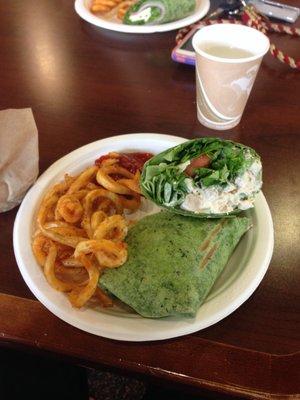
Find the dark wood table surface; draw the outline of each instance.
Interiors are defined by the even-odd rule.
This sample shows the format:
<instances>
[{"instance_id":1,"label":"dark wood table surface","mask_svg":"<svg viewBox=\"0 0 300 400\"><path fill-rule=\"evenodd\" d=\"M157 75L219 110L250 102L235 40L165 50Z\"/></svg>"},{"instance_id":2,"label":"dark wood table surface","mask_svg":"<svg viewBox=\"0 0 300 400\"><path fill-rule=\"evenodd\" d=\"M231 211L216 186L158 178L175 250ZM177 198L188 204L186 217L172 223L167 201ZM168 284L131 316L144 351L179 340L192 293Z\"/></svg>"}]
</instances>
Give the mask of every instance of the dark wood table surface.
<instances>
[{"instance_id":1,"label":"dark wood table surface","mask_svg":"<svg viewBox=\"0 0 300 400\"><path fill-rule=\"evenodd\" d=\"M36 351L45 351L83 365L101 366L144 375L198 391L205 390L249 398L300 398L300 274L299 255L300 221L299 217L300 127L300 72L291 69L267 55L263 62L241 122L235 129L223 132L214 132L200 125L196 117L194 68L171 62L170 52L174 44L175 32L146 35L122 34L97 28L80 19L75 12L71 0L8 1L0 0L0 109L32 107L39 133L40 173L66 153L90 142L115 135L136 132L158 132L193 138L203 135L216 135L238 141L254 147L262 157L264 168L264 193L271 209L275 228L275 249L267 274L251 298L230 316L213 326L188 336L165 341L142 343L119 342L91 335L72 327L53 315L36 300L21 277L13 254L12 233L16 209L0 215L0 344ZM290 54L300 57L300 39L275 35L271 38ZM289 0L289 4L300 6L300 0Z\"/></svg>"}]
</instances>

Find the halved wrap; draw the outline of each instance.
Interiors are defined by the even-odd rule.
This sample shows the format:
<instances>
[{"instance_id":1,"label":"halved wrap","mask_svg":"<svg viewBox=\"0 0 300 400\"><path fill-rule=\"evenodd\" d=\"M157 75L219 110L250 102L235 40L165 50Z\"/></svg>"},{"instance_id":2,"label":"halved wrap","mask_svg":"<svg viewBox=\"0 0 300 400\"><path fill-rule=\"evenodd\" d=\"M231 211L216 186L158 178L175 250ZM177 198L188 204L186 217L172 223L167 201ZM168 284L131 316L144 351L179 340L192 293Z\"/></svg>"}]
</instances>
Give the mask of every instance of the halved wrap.
<instances>
[{"instance_id":1,"label":"halved wrap","mask_svg":"<svg viewBox=\"0 0 300 400\"><path fill-rule=\"evenodd\" d=\"M106 269L100 278L99 285L131 307L142 316L154 318L179 315L194 316L206 297L217 278L225 266L233 251L243 235L251 226L249 218L245 217L200 220L195 218L186 217L165 211L145 217L130 228L126 241L128 245L128 259L125 264L116 269Z\"/></svg>"},{"instance_id":2,"label":"halved wrap","mask_svg":"<svg viewBox=\"0 0 300 400\"><path fill-rule=\"evenodd\" d=\"M238 213L243 210L253 207L255 196L260 190L262 185L262 166L259 155L251 148L228 140L208 137L188 141L167 150L150 159L144 166L141 178L141 189L143 194L158 205L169 209L173 212L198 217L220 217Z\"/></svg>"},{"instance_id":3,"label":"halved wrap","mask_svg":"<svg viewBox=\"0 0 300 400\"><path fill-rule=\"evenodd\" d=\"M133 25L140 25L161 24L181 19L191 14L195 11L196 4L196 0L141 0L129 8L124 17L123 23Z\"/></svg>"}]
</instances>

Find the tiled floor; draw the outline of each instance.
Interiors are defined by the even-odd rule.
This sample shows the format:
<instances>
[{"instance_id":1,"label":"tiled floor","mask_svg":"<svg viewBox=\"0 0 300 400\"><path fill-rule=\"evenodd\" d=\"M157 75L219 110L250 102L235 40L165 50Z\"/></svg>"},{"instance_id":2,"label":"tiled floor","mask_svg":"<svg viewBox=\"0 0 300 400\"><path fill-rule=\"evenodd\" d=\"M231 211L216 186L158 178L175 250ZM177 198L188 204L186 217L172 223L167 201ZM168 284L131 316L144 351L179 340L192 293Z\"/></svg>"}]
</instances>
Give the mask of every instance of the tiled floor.
<instances>
[{"instance_id":1,"label":"tiled floor","mask_svg":"<svg viewBox=\"0 0 300 400\"><path fill-rule=\"evenodd\" d=\"M34 399L42 400L88 400L88 389L86 375L86 371L78 367L74 367L61 362L6 349L0 349L0 400L36 400Z\"/></svg>"},{"instance_id":2,"label":"tiled floor","mask_svg":"<svg viewBox=\"0 0 300 400\"><path fill-rule=\"evenodd\" d=\"M49 400L88 400L90 395L90 400L166 400L170 399L183 400L208 400L210 399L221 400L229 399L220 395L210 396L191 396L183 392L177 390L167 389L147 383L138 379L129 378L122 375L109 372L89 370L44 357L21 352L14 350L0 348L0 400Z\"/></svg>"}]
</instances>

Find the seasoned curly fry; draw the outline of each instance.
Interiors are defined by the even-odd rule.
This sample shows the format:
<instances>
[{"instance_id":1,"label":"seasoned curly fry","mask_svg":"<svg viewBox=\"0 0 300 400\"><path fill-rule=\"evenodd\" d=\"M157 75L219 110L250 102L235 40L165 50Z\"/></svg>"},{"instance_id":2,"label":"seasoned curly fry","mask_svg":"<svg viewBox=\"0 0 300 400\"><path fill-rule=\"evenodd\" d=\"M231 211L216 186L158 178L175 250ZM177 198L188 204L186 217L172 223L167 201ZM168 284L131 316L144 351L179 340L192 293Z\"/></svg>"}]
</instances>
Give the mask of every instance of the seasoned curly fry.
<instances>
[{"instance_id":1,"label":"seasoned curly fry","mask_svg":"<svg viewBox=\"0 0 300 400\"><path fill-rule=\"evenodd\" d=\"M122 20L123 20L124 17L127 11L132 5L136 3L136 0L124 0L126 1L122 1L118 8L117 15L118 18Z\"/></svg>"},{"instance_id":2,"label":"seasoned curly fry","mask_svg":"<svg viewBox=\"0 0 300 400\"><path fill-rule=\"evenodd\" d=\"M40 233L41 234L36 235L33 241L32 246L33 252L38 262L41 266L44 266L47 256L49 252L49 249L51 245L51 240Z\"/></svg>"},{"instance_id":3,"label":"seasoned curly fry","mask_svg":"<svg viewBox=\"0 0 300 400\"><path fill-rule=\"evenodd\" d=\"M115 165L118 163L118 159L114 157L115 158L110 158L102 161L101 166L101 167Z\"/></svg>"},{"instance_id":4,"label":"seasoned curly fry","mask_svg":"<svg viewBox=\"0 0 300 400\"><path fill-rule=\"evenodd\" d=\"M73 267L71 268L79 267L77 268L82 267L82 266L81 262L77 259L75 259L73 255L71 257L63 259L62 262L62 264L66 267Z\"/></svg>"},{"instance_id":5,"label":"seasoned curly fry","mask_svg":"<svg viewBox=\"0 0 300 400\"><path fill-rule=\"evenodd\" d=\"M91 225L91 219L92 215L95 210L94 209L95 203L100 201L98 208L101 208L101 201L109 199L115 207L117 213L122 213L123 209L120 199L118 195L109 191L105 189L98 189L92 191L85 197L83 206L84 208L84 212L83 217L81 223L82 226L86 231L89 237L92 238L93 236L93 231Z\"/></svg>"},{"instance_id":6,"label":"seasoned curly fry","mask_svg":"<svg viewBox=\"0 0 300 400\"><path fill-rule=\"evenodd\" d=\"M118 209L116 208L115 203L111 200L107 198L102 200L101 201L97 208L98 208L98 210L103 212L107 215L112 215L118 213ZM120 199L119 204L121 208L122 203Z\"/></svg>"},{"instance_id":7,"label":"seasoned curly fry","mask_svg":"<svg viewBox=\"0 0 300 400\"><path fill-rule=\"evenodd\" d=\"M65 282L76 285L75 287L77 287L77 285L81 287L87 284L89 280L89 278L88 274L86 270L81 263L80 267L74 267L66 266L62 264L56 264L55 267L55 274L57 278Z\"/></svg>"},{"instance_id":8,"label":"seasoned curly fry","mask_svg":"<svg viewBox=\"0 0 300 400\"><path fill-rule=\"evenodd\" d=\"M68 187L76 180L76 176L72 176L68 174L65 174L64 177L65 182Z\"/></svg>"},{"instance_id":9,"label":"seasoned curly fry","mask_svg":"<svg viewBox=\"0 0 300 400\"><path fill-rule=\"evenodd\" d=\"M57 212L58 212L66 222L74 223L79 221L81 219L83 212L83 208L79 200L73 195L63 195L58 201L56 207Z\"/></svg>"},{"instance_id":10,"label":"seasoned curly fry","mask_svg":"<svg viewBox=\"0 0 300 400\"><path fill-rule=\"evenodd\" d=\"M52 287L59 291L66 292L71 303L75 307L82 307L90 300L89 305L96 302L105 308L113 305L112 301L109 296L99 289L97 285L101 271L105 268L115 268L121 266L127 260L127 246L124 242L129 224L122 215L125 209L134 210L140 206L139 182L140 174L138 170L134 175L121 165L121 154L112 152L98 159L96 165L86 169L76 177L65 174L63 181L54 185L44 196L37 214L37 229L33 236L32 249L37 261L43 269L46 279ZM99 5L101 0L95 0Z\"/></svg>"},{"instance_id":11,"label":"seasoned curly fry","mask_svg":"<svg viewBox=\"0 0 300 400\"><path fill-rule=\"evenodd\" d=\"M61 244L75 248L79 242L83 241L87 239L84 237L79 236L75 235L67 235L66 232L60 233L62 232L56 231L60 228L53 228L47 229L41 228L41 230L44 235L52 240Z\"/></svg>"},{"instance_id":12,"label":"seasoned curly fry","mask_svg":"<svg viewBox=\"0 0 300 400\"><path fill-rule=\"evenodd\" d=\"M107 218L99 224L97 228L94 232L94 239L108 239L114 241L123 241L127 234L128 229L126 219L119 215L114 215Z\"/></svg>"},{"instance_id":13,"label":"seasoned curly fry","mask_svg":"<svg viewBox=\"0 0 300 400\"><path fill-rule=\"evenodd\" d=\"M51 228L51 223L46 223L45 226L47 231L50 232L48 231L62 235L68 237L74 237L72 236L82 237L83 239L86 238L86 234L84 230L85 229L77 228L78 227L72 225L66 226L52 226Z\"/></svg>"},{"instance_id":14,"label":"seasoned curly fry","mask_svg":"<svg viewBox=\"0 0 300 400\"><path fill-rule=\"evenodd\" d=\"M95 291L97 287L98 279L99 281L100 272L96 265L92 262L84 255L82 254L78 257L80 262L84 265L89 275L89 281L86 286L81 289L77 287L69 293L69 299L71 303L74 307L80 308L91 298Z\"/></svg>"},{"instance_id":15,"label":"seasoned curly fry","mask_svg":"<svg viewBox=\"0 0 300 400\"><path fill-rule=\"evenodd\" d=\"M133 192L140 194L141 194L140 183L139 185L140 179L140 173L138 170L132 179L124 178L119 179L118 182L125 186Z\"/></svg>"},{"instance_id":16,"label":"seasoned curly fry","mask_svg":"<svg viewBox=\"0 0 300 400\"><path fill-rule=\"evenodd\" d=\"M96 176L97 182L108 190L114 193L126 195L132 194L132 191L125 186L119 183L110 176L112 175L123 176L130 179L134 179L134 175L124 168L120 166L110 165L112 166L107 166L99 169Z\"/></svg>"},{"instance_id":17,"label":"seasoned curly fry","mask_svg":"<svg viewBox=\"0 0 300 400\"><path fill-rule=\"evenodd\" d=\"M81 189L90 182L90 181L96 174L98 170L98 167L94 166L87 169L79 175L75 181L71 184L67 192L67 194L71 194Z\"/></svg>"},{"instance_id":18,"label":"seasoned curly fry","mask_svg":"<svg viewBox=\"0 0 300 400\"><path fill-rule=\"evenodd\" d=\"M110 12L115 11L118 19L123 20L125 14L130 7L138 1L136 0L93 0L91 5L90 8L91 12L105 14Z\"/></svg>"},{"instance_id":19,"label":"seasoned curly fry","mask_svg":"<svg viewBox=\"0 0 300 400\"><path fill-rule=\"evenodd\" d=\"M106 163L108 162L108 165L111 165L112 162L113 164L116 160L118 163L119 157L120 159L120 154L116 152L109 152L107 155L99 157L101 158L96 161L96 164L101 167L107 165Z\"/></svg>"},{"instance_id":20,"label":"seasoned curly fry","mask_svg":"<svg viewBox=\"0 0 300 400\"><path fill-rule=\"evenodd\" d=\"M56 247L54 243L51 243L49 250L49 252L46 258L44 268L44 272L47 280L52 287L59 291L67 292L70 291L74 288L74 284L67 283L60 280L56 277L55 272L55 263L57 255L57 251Z\"/></svg>"},{"instance_id":21,"label":"seasoned curly fry","mask_svg":"<svg viewBox=\"0 0 300 400\"><path fill-rule=\"evenodd\" d=\"M104 307L112 307L113 305L113 303L110 297L103 292L99 287L97 287L94 294L97 299L99 300L100 304Z\"/></svg>"},{"instance_id":22,"label":"seasoned curly fry","mask_svg":"<svg viewBox=\"0 0 300 400\"><path fill-rule=\"evenodd\" d=\"M46 194L44 198L44 202L45 202L51 198L58 198L65 193L68 189L70 185L70 184L66 182L62 182L64 183L61 183L54 185L52 189Z\"/></svg>"},{"instance_id":23,"label":"seasoned curly fry","mask_svg":"<svg viewBox=\"0 0 300 400\"><path fill-rule=\"evenodd\" d=\"M86 186L86 188L88 191L98 189L99 187L98 185L92 182L89 182Z\"/></svg>"},{"instance_id":24,"label":"seasoned curly fry","mask_svg":"<svg viewBox=\"0 0 300 400\"><path fill-rule=\"evenodd\" d=\"M121 204L120 197L116 194L109 191L105 189L100 188L100 189L93 190L88 193L84 200L84 212L90 214L92 211L93 206L96 201L100 201L100 206L101 204L101 199L102 201L106 199L107 199L114 203L117 213L121 213L123 212L123 208Z\"/></svg>"},{"instance_id":25,"label":"seasoned curly fry","mask_svg":"<svg viewBox=\"0 0 300 400\"><path fill-rule=\"evenodd\" d=\"M79 258L81 254L88 254L92 253L95 254L98 260L101 267L103 266L105 267L114 268L124 264L127 258L127 247L125 243L115 242L105 239L99 240L89 240L81 242L77 245L74 254L75 258Z\"/></svg>"},{"instance_id":26,"label":"seasoned curly fry","mask_svg":"<svg viewBox=\"0 0 300 400\"><path fill-rule=\"evenodd\" d=\"M124 209L128 209L132 211L137 210L140 206L141 203L140 196L136 194L133 194L135 195L125 197L124 195L121 199L121 202Z\"/></svg>"},{"instance_id":27,"label":"seasoned curly fry","mask_svg":"<svg viewBox=\"0 0 300 400\"><path fill-rule=\"evenodd\" d=\"M95 212L94 212L91 217L91 228L93 232L96 230L100 223L101 223L107 218L107 214L104 212L100 210Z\"/></svg>"},{"instance_id":28,"label":"seasoned curly fry","mask_svg":"<svg viewBox=\"0 0 300 400\"><path fill-rule=\"evenodd\" d=\"M43 226L47 219L47 217L50 211L53 210L59 198L57 194L54 194L50 196L46 195L40 207L37 217L37 224L39 229L42 230Z\"/></svg>"},{"instance_id":29,"label":"seasoned curly fry","mask_svg":"<svg viewBox=\"0 0 300 400\"><path fill-rule=\"evenodd\" d=\"M92 12L99 12L103 13L111 11L114 8L121 2L123 1L121 0L93 0L92 4L90 9L91 9Z\"/></svg>"},{"instance_id":30,"label":"seasoned curly fry","mask_svg":"<svg viewBox=\"0 0 300 400\"><path fill-rule=\"evenodd\" d=\"M75 228L77 227L73 225L63 221L57 220L53 220L55 221L51 221L47 222L43 225L45 229L56 228L72 228L76 234L82 235L84 232L85 231L79 228Z\"/></svg>"}]
</instances>

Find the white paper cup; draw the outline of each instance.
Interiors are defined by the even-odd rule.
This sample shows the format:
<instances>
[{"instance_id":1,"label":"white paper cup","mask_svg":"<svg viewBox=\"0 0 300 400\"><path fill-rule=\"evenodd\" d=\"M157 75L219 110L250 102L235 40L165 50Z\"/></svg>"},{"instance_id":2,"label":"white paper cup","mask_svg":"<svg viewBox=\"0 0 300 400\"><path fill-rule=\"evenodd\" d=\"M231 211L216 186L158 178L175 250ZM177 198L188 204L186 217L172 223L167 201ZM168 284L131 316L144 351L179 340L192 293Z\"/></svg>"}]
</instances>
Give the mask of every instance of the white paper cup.
<instances>
[{"instance_id":1,"label":"white paper cup","mask_svg":"<svg viewBox=\"0 0 300 400\"><path fill-rule=\"evenodd\" d=\"M203 27L193 36L193 46L196 53L196 81L197 103L197 113L199 121L204 125L212 129L223 130L232 128L239 123L254 82L263 57L268 50L270 45L269 40L264 34L255 29L243 25L235 24L214 24L214 25ZM225 46L231 48L240 49L248 53L248 55L240 55L235 58L226 58L219 55L212 55L211 46Z\"/></svg>"}]
</instances>

